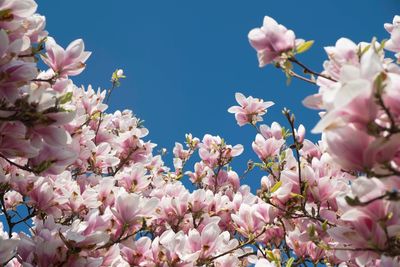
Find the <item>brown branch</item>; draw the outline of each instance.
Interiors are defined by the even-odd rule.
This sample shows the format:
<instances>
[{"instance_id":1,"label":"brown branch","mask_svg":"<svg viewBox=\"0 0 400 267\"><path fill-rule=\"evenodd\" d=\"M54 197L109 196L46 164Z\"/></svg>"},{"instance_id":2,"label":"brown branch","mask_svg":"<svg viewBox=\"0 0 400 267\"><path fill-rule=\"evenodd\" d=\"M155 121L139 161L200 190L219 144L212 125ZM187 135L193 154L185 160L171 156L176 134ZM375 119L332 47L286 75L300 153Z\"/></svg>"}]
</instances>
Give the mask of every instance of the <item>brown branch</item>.
<instances>
[{"instance_id":1,"label":"brown branch","mask_svg":"<svg viewBox=\"0 0 400 267\"><path fill-rule=\"evenodd\" d=\"M123 159L121 161L115 170L112 174L112 176L115 176L121 169L129 160L131 155L137 150L137 148L133 149L131 148L127 156Z\"/></svg>"},{"instance_id":2,"label":"brown branch","mask_svg":"<svg viewBox=\"0 0 400 267\"><path fill-rule=\"evenodd\" d=\"M15 225L16 225L23 222L24 223L29 227L32 227L25 223L28 221L28 220L36 216L36 212L34 211L24 218L23 218L17 213L16 213L21 219L18 221L12 223Z\"/></svg>"},{"instance_id":3,"label":"brown branch","mask_svg":"<svg viewBox=\"0 0 400 267\"><path fill-rule=\"evenodd\" d=\"M177 175L178 178L182 178L184 174L184 171L183 171L187 163L193 154L196 150L196 148L189 147L188 154L187 159L186 157L183 161L182 159L182 167L180 169L178 174Z\"/></svg>"},{"instance_id":4,"label":"brown branch","mask_svg":"<svg viewBox=\"0 0 400 267\"><path fill-rule=\"evenodd\" d=\"M331 77L321 73L316 72L312 70L308 67L299 61L294 57L291 57L287 59L289 60L289 61L296 64L302 68L303 68L304 73L308 73L313 75L327 79L334 82L337 82L337 80L336 80Z\"/></svg>"},{"instance_id":5,"label":"brown branch","mask_svg":"<svg viewBox=\"0 0 400 267\"><path fill-rule=\"evenodd\" d=\"M288 74L291 76L299 79L312 84L315 85L316 83L316 81L309 79L298 74L291 70L290 71L289 69Z\"/></svg>"},{"instance_id":6,"label":"brown branch","mask_svg":"<svg viewBox=\"0 0 400 267\"><path fill-rule=\"evenodd\" d=\"M269 201L264 201L267 203L281 211L290 216L291 220L292 219L306 218L324 223L325 223L330 226L334 226L334 225L328 222L319 216L315 217L307 213L308 214L298 214L284 209L276 205Z\"/></svg>"},{"instance_id":7,"label":"brown branch","mask_svg":"<svg viewBox=\"0 0 400 267\"><path fill-rule=\"evenodd\" d=\"M103 116L104 112L100 112L99 121L95 134L94 142L97 146L97 137L100 127L101 124L103 120ZM111 89L109 89L105 98L105 104L108 104L109 99L113 90L117 87L117 83L116 85L115 81L112 81L112 85Z\"/></svg>"},{"instance_id":8,"label":"brown branch","mask_svg":"<svg viewBox=\"0 0 400 267\"><path fill-rule=\"evenodd\" d=\"M123 236L128 228L129 228L129 225L124 225L123 229L122 229L121 233L117 239L115 241L111 240L102 246L101 246L95 249L101 249L108 248L112 246L117 243L119 243L126 240L131 237L134 236L141 231L145 229L145 224L142 224L142 227L136 231L131 234L128 235L124 237Z\"/></svg>"},{"instance_id":9,"label":"brown branch","mask_svg":"<svg viewBox=\"0 0 400 267\"><path fill-rule=\"evenodd\" d=\"M290 115L290 111L286 109L284 109L283 113L287 119L290 125L291 129L292 135L295 151L297 163L298 173L298 180L300 193L303 197L304 185L302 182L301 166L299 148L299 144L296 138L296 135L294 125L294 115ZM302 211L303 209L304 214L308 214L305 208L306 195L305 197L304 195L304 200L305 201L301 200Z\"/></svg>"},{"instance_id":10,"label":"brown branch","mask_svg":"<svg viewBox=\"0 0 400 267\"><path fill-rule=\"evenodd\" d=\"M16 211L13 212L16 214L19 218L20 216L20 220L13 222L12 219L15 215L11 216L8 212L5 206L4 195L3 193L0 197L1 210L5 217L9 229L8 230L9 239L10 238L12 237L12 232L14 227L19 224L22 223L26 224L30 229L31 227L31 226L27 224L27 221L35 216L36 216L36 211L31 212L24 218Z\"/></svg>"},{"instance_id":11,"label":"brown branch","mask_svg":"<svg viewBox=\"0 0 400 267\"><path fill-rule=\"evenodd\" d=\"M4 155L0 154L0 157L6 160L9 164L19 168L19 169L37 174L35 171L28 166L27 165L23 166L12 161L6 157Z\"/></svg>"},{"instance_id":12,"label":"brown branch","mask_svg":"<svg viewBox=\"0 0 400 267\"><path fill-rule=\"evenodd\" d=\"M261 233L251 239L250 239L244 243L236 247L218 255L213 257L207 260L210 262L211 262L218 258L226 255L233 252L234 251L243 247L251 244L258 238L263 234L265 233L266 229L267 228L264 228Z\"/></svg>"},{"instance_id":13,"label":"brown branch","mask_svg":"<svg viewBox=\"0 0 400 267\"><path fill-rule=\"evenodd\" d=\"M36 78L38 79L32 79L31 82L45 82L51 84L49 85L53 85L55 82L55 77L51 77L53 78L46 79L42 79Z\"/></svg>"},{"instance_id":14,"label":"brown branch","mask_svg":"<svg viewBox=\"0 0 400 267\"><path fill-rule=\"evenodd\" d=\"M18 58L35 57L34 56L36 55L33 53L29 53L31 54L19 55L18 54Z\"/></svg>"},{"instance_id":15,"label":"brown branch","mask_svg":"<svg viewBox=\"0 0 400 267\"><path fill-rule=\"evenodd\" d=\"M245 178L247 174L251 172L254 168L254 164L250 159L247 165L247 168L239 178L241 180Z\"/></svg>"},{"instance_id":16,"label":"brown branch","mask_svg":"<svg viewBox=\"0 0 400 267\"><path fill-rule=\"evenodd\" d=\"M386 193L377 197L376 197L364 202L359 201L358 197L357 197L353 199L347 196L345 198L347 202L350 206L366 206L378 200L383 200L383 199L391 201L398 201L400 200L400 196L397 191L389 191L391 192L386 192Z\"/></svg>"},{"instance_id":17,"label":"brown branch","mask_svg":"<svg viewBox=\"0 0 400 267\"><path fill-rule=\"evenodd\" d=\"M398 128L397 130L396 127L395 121L388 107L385 105L381 94L377 93L375 96L378 103L382 108L390 121L391 126L390 127L389 131L392 132L398 132Z\"/></svg>"},{"instance_id":18,"label":"brown branch","mask_svg":"<svg viewBox=\"0 0 400 267\"><path fill-rule=\"evenodd\" d=\"M4 195L3 193L0 197L1 210L5 216L8 227L8 235L10 239L12 236L12 231L14 226L15 226L12 222L12 218L8 212L7 211L5 205L4 199Z\"/></svg>"},{"instance_id":19,"label":"brown branch","mask_svg":"<svg viewBox=\"0 0 400 267\"><path fill-rule=\"evenodd\" d=\"M244 254L240 256L238 256L238 259L242 259L249 256L253 255L257 255L257 253L258 252L255 251L251 252Z\"/></svg>"},{"instance_id":20,"label":"brown branch","mask_svg":"<svg viewBox=\"0 0 400 267\"><path fill-rule=\"evenodd\" d=\"M332 250L349 251L368 251L379 252L383 253L387 251L385 249L371 248L352 248L348 247L350 248L329 248L327 249Z\"/></svg>"},{"instance_id":21,"label":"brown branch","mask_svg":"<svg viewBox=\"0 0 400 267\"><path fill-rule=\"evenodd\" d=\"M214 188L213 193L215 194L217 193L218 181L218 176L223 166L219 165L217 170L214 175L215 179Z\"/></svg>"},{"instance_id":22,"label":"brown branch","mask_svg":"<svg viewBox=\"0 0 400 267\"><path fill-rule=\"evenodd\" d=\"M29 225L27 222L27 221L35 216L36 216L36 211L33 211L31 214L30 211L28 216L24 218L19 214L17 210L14 211L20 219L21 220L14 223L17 224L18 224L22 222L29 228L32 230L32 225Z\"/></svg>"}]
</instances>

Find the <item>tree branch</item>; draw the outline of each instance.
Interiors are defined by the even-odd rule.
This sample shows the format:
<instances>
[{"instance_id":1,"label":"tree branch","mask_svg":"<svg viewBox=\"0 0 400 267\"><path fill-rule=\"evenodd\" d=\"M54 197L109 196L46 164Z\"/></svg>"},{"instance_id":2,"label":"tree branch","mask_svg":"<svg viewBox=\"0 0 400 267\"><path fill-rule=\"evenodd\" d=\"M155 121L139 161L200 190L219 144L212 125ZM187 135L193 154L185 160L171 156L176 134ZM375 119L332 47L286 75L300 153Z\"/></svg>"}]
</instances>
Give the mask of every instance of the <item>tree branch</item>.
<instances>
[{"instance_id":1,"label":"tree branch","mask_svg":"<svg viewBox=\"0 0 400 267\"><path fill-rule=\"evenodd\" d=\"M251 239L250 239L244 243L232 249L220 254L209 259L207 260L210 262L211 262L218 258L226 255L233 252L234 251L243 247L251 244L259 237L263 234L265 233L266 229L264 228L261 233Z\"/></svg>"},{"instance_id":2,"label":"tree branch","mask_svg":"<svg viewBox=\"0 0 400 267\"><path fill-rule=\"evenodd\" d=\"M9 164L19 168L19 169L37 174L35 171L28 166L27 165L23 166L12 161L6 157L4 155L0 154L0 157L7 161Z\"/></svg>"},{"instance_id":3,"label":"tree branch","mask_svg":"<svg viewBox=\"0 0 400 267\"><path fill-rule=\"evenodd\" d=\"M287 59L289 60L289 61L296 64L302 68L303 68L304 72L304 73L308 73L313 75L327 79L333 82L337 82L338 81L324 74L316 72L312 70L299 61L294 57L291 57Z\"/></svg>"}]
</instances>

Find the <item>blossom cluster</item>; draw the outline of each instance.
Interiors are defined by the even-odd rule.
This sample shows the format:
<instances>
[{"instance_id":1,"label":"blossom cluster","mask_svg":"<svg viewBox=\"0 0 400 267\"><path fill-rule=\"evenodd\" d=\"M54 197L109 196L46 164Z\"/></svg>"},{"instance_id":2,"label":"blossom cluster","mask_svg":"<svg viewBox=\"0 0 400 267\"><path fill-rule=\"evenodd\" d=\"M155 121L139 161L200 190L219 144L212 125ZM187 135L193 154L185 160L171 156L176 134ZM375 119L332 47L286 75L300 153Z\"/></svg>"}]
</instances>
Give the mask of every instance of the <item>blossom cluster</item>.
<instances>
[{"instance_id":1,"label":"blossom cluster","mask_svg":"<svg viewBox=\"0 0 400 267\"><path fill-rule=\"evenodd\" d=\"M241 144L231 145L221 137L207 134L201 139L188 134L184 143L174 143L172 169L166 166L162 157L155 152L155 144L146 139L149 132L131 110L107 112L109 96L125 76L119 68L111 76L111 88L107 90L76 86L70 78L81 73L90 54L80 39L73 41L64 50L45 30L45 17L35 14L37 6L33 0L5 0L0 2L0 235L0 266L242 266L271 267L299 265L308 263L347 266L398 266L400 262L400 207L399 202L400 148L400 69L397 62L385 56L386 51L394 52L398 62L400 52L400 21L398 16L385 27L391 38L386 42L354 43L346 38L339 39L335 46L326 48L328 58L321 73L313 72L295 57L310 48L312 42L294 38L295 34L269 17L265 17L263 26L250 31L248 39L257 52L260 66L273 63L289 77L299 78L318 86L318 92L303 101L308 107L322 110L320 121L312 131L322 133L322 139L316 144L306 138L306 129L287 108L282 112L288 124L259 124L274 102L236 93L237 105L228 109L241 127L249 123L256 131L251 147L258 158L257 162L249 161L244 173L240 174L232 168L235 158L242 154L244 148ZM260 188L253 190L242 181L256 169L261 170ZM295 67L301 68L310 78L296 74ZM193 191L186 188L189 181L193 186ZM39 61L47 68L41 71Z\"/></svg>"},{"instance_id":2,"label":"blossom cluster","mask_svg":"<svg viewBox=\"0 0 400 267\"><path fill-rule=\"evenodd\" d=\"M392 24L386 23L384 27L390 35L390 40L379 42L375 39L357 44L346 38L339 39L334 46L324 48L329 58L323 64L324 70L320 73L313 71L295 57L309 48L312 43L297 45L294 41L294 35L283 26L270 33L277 23L266 16L262 30L265 34L261 41L254 34L258 29L251 31L249 35L250 42L259 54L260 66L266 61L260 57L260 49L264 49L273 59L267 63L275 63L277 67L282 69L289 78L297 78L318 86L318 92L306 98L303 102L308 107L321 110L321 119L311 132L322 133L322 138L317 146L304 139L304 129L294 129L294 118L288 112L284 111L291 127L292 143L290 147L295 150L295 161L291 152L282 149L282 136L275 122L271 128L263 125L259 127L259 132L253 145L253 149L264 163L260 166L268 170L269 175L262 178L262 191L265 195L265 201L280 207L280 211L302 213L293 225L297 230L287 234L297 236L295 241L288 240L289 247L300 257L309 257L314 261L319 258L329 258L331 263L345 262L360 266L372 265L397 266L399 262L398 238L399 232L399 186L398 179L400 174L399 159L399 132L400 113L398 112L400 80L400 68L396 61L387 56L387 51L394 52L398 62L400 47L399 16L395 16ZM292 45L270 51L268 42L278 45L290 43ZM295 66L301 69L303 73L310 74L310 78L297 74ZM282 167L282 161L286 166L292 162L292 166Z\"/></svg>"}]
</instances>

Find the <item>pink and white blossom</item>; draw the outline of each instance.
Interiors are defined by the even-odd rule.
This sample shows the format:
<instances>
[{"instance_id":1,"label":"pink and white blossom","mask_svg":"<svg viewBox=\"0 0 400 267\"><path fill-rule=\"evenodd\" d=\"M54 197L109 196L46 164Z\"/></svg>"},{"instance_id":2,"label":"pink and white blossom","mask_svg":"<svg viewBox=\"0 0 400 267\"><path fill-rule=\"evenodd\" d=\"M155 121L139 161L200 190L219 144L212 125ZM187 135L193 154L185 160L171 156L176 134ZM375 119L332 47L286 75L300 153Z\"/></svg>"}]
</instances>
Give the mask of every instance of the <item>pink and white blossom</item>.
<instances>
[{"instance_id":1,"label":"pink and white blossom","mask_svg":"<svg viewBox=\"0 0 400 267\"><path fill-rule=\"evenodd\" d=\"M262 120L262 116L267 113L267 108L268 108L275 104L271 101L264 102L262 99L254 98L252 96L246 97L240 93L236 93L235 96L236 100L240 106L233 106L228 109L228 112L235 114L235 117L239 126L242 126L248 123L250 124L254 124Z\"/></svg>"},{"instance_id":2,"label":"pink and white blossom","mask_svg":"<svg viewBox=\"0 0 400 267\"><path fill-rule=\"evenodd\" d=\"M269 64L274 61L279 61L280 57L282 53L287 52L291 50L295 47L296 41L294 32L291 30L287 30L283 25L279 24L271 17L265 16L262 27L253 29L249 32L248 37L251 45L257 52L260 67L264 67L265 65Z\"/></svg>"}]
</instances>

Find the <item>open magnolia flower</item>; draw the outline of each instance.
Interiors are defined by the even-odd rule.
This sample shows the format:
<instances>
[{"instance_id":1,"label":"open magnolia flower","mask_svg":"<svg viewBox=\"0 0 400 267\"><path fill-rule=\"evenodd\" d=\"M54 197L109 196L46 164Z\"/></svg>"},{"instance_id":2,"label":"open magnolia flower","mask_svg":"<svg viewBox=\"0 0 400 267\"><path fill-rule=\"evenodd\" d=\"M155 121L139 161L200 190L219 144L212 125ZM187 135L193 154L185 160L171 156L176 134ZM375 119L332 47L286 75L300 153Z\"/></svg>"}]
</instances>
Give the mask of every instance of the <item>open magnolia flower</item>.
<instances>
[{"instance_id":1,"label":"open magnolia flower","mask_svg":"<svg viewBox=\"0 0 400 267\"><path fill-rule=\"evenodd\" d=\"M72 76L80 74L84 70L85 64L84 64L89 57L91 52L84 51L84 44L82 39L74 40L76 41L71 42L65 50L55 42L54 38L48 37L46 42L46 46L47 54L42 57L43 61L50 67L51 67L56 74L60 76Z\"/></svg>"},{"instance_id":2,"label":"open magnolia flower","mask_svg":"<svg viewBox=\"0 0 400 267\"><path fill-rule=\"evenodd\" d=\"M385 43L385 48L390 51L398 53L396 55L396 56L399 60L400 56L400 16L395 16L393 19L393 24L387 23L384 24L385 29L391 34L391 38Z\"/></svg>"},{"instance_id":3,"label":"open magnolia flower","mask_svg":"<svg viewBox=\"0 0 400 267\"><path fill-rule=\"evenodd\" d=\"M271 107L274 103L270 101L264 102L262 99L254 98L250 96L246 98L242 93L236 93L235 96L237 103L241 106L233 106L228 109L228 112L235 114L235 117L239 126L242 126L248 123L250 124L254 124L262 120L262 116L267 113L267 108Z\"/></svg>"}]
</instances>

